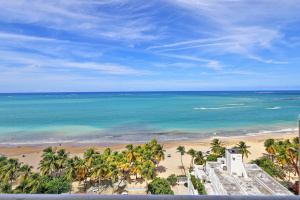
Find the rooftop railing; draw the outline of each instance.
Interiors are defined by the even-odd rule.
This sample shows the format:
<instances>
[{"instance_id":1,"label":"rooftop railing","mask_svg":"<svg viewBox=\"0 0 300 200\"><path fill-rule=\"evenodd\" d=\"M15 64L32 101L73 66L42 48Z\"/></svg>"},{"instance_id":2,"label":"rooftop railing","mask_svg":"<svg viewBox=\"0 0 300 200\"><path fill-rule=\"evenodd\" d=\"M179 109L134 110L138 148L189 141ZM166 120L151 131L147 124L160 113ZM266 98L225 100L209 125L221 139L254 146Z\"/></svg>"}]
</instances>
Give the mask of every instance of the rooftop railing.
<instances>
[{"instance_id":1,"label":"rooftop railing","mask_svg":"<svg viewBox=\"0 0 300 200\"><path fill-rule=\"evenodd\" d=\"M2 194L0 197L1 200L62 200L60 199L69 200L97 200L95 199L108 200L146 200L158 199L167 200L223 200L299 200L299 196L230 196L200 195L145 195L53 195L35 194L29 195L31 194Z\"/></svg>"}]
</instances>

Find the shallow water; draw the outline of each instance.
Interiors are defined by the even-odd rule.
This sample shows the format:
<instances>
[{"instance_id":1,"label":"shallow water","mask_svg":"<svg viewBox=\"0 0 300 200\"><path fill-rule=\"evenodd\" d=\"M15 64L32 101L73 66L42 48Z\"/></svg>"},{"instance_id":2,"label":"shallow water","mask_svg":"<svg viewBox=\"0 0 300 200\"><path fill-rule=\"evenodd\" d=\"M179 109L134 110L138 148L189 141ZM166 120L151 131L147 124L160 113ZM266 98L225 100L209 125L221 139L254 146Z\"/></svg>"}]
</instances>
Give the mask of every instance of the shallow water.
<instances>
[{"instance_id":1,"label":"shallow water","mask_svg":"<svg viewBox=\"0 0 300 200\"><path fill-rule=\"evenodd\" d=\"M82 145L89 144L107 144L129 142L145 142L155 137L161 141L192 140L216 136L223 137L247 135L254 135L277 132L282 133L294 130L297 126L300 109L300 91L234 92L226 92L125 92L103 93L50 93L28 94L0 94L0 146L15 145L45 145L62 143Z\"/></svg>"}]
</instances>

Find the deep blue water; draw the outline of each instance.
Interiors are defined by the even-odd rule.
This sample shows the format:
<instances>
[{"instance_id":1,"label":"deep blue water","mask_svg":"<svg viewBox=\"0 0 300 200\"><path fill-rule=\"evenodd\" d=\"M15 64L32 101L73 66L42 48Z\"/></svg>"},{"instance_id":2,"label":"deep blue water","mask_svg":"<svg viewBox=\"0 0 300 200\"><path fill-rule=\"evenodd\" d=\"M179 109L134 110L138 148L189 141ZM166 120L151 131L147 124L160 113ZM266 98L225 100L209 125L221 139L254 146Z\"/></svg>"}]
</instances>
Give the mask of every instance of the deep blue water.
<instances>
[{"instance_id":1,"label":"deep blue water","mask_svg":"<svg viewBox=\"0 0 300 200\"><path fill-rule=\"evenodd\" d=\"M239 135L252 135L273 132L286 132L296 128L300 111L300 91L234 92L123 92L101 93L53 93L23 94L0 94L0 145L42 145L62 143L89 144L106 144L126 142L143 142L155 137L161 141L188 140L212 137L214 136L225 137Z\"/></svg>"}]
</instances>

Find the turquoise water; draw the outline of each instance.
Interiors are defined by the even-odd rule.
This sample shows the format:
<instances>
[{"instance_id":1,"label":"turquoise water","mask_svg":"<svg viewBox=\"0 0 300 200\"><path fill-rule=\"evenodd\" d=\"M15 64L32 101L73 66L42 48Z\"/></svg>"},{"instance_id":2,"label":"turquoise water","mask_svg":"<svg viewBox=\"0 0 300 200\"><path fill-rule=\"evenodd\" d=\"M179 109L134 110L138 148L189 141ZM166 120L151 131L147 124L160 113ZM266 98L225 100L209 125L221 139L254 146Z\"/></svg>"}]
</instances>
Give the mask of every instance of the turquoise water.
<instances>
[{"instance_id":1,"label":"turquoise water","mask_svg":"<svg viewBox=\"0 0 300 200\"><path fill-rule=\"evenodd\" d=\"M110 144L128 142L143 142L155 137L161 141L190 140L217 136L222 137L263 134L264 133L291 131L297 127L297 121L300 110L300 91L270 92L252 92L142 92L88 93L50 93L28 94L0 94L0 145L28 145L67 144L83 145L88 144Z\"/></svg>"}]
</instances>

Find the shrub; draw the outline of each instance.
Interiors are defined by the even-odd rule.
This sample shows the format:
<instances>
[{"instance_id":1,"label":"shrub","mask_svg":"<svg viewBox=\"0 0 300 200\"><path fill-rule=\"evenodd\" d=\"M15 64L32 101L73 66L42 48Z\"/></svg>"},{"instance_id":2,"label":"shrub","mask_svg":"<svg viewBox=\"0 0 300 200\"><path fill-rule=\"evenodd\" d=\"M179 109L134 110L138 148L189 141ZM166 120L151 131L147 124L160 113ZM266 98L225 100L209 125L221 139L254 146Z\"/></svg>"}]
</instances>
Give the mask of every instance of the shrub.
<instances>
[{"instance_id":1,"label":"shrub","mask_svg":"<svg viewBox=\"0 0 300 200\"><path fill-rule=\"evenodd\" d=\"M152 193L150 194L159 195L174 195L174 193L171 188L169 184L166 179L162 178L155 178L148 186L148 190Z\"/></svg>"},{"instance_id":2,"label":"shrub","mask_svg":"<svg viewBox=\"0 0 300 200\"><path fill-rule=\"evenodd\" d=\"M221 156L214 154L210 154L209 156L208 154L206 161L217 161L217 158L221 157Z\"/></svg>"},{"instance_id":3,"label":"shrub","mask_svg":"<svg viewBox=\"0 0 300 200\"><path fill-rule=\"evenodd\" d=\"M70 188L70 181L66 179L64 179L64 176L60 176L50 181L46 184L46 189L48 189L44 192L47 194L58 194L65 193L69 192Z\"/></svg>"},{"instance_id":4,"label":"shrub","mask_svg":"<svg viewBox=\"0 0 300 200\"><path fill-rule=\"evenodd\" d=\"M193 184L194 189L197 189L197 183L196 179L194 175L190 175L192 184Z\"/></svg>"},{"instance_id":5,"label":"shrub","mask_svg":"<svg viewBox=\"0 0 300 200\"><path fill-rule=\"evenodd\" d=\"M202 184L200 179L198 177L197 181L198 187L198 191L199 195L207 195L204 185Z\"/></svg>"},{"instance_id":6,"label":"shrub","mask_svg":"<svg viewBox=\"0 0 300 200\"><path fill-rule=\"evenodd\" d=\"M176 179L175 174L171 174L167 179L167 181L168 181L170 185L175 185L177 182L177 177Z\"/></svg>"}]
</instances>

